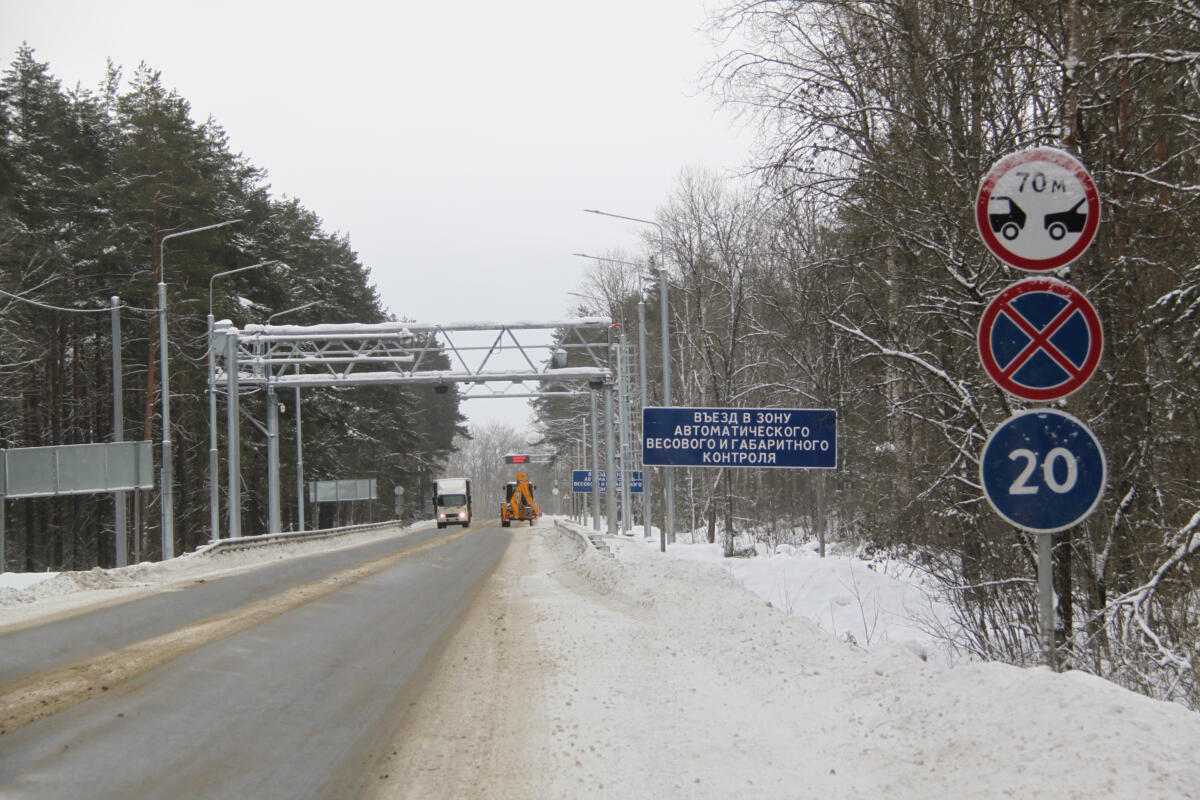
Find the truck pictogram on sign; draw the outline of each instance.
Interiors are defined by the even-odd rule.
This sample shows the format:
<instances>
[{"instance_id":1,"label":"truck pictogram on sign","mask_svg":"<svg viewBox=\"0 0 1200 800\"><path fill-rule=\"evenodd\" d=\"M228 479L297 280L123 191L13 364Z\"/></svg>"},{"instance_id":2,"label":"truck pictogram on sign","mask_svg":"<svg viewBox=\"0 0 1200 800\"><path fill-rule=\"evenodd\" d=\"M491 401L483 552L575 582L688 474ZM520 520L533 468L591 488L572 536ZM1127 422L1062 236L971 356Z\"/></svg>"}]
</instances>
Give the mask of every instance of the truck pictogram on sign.
<instances>
[{"instance_id":1,"label":"truck pictogram on sign","mask_svg":"<svg viewBox=\"0 0 1200 800\"><path fill-rule=\"evenodd\" d=\"M981 183L976 202L976 222L981 238L989 250L1004 263L1027 271L1044 271L1064 266L1079 257L1093 241L1099 223L1100 207L1098 193L1087 169L1071 155L1058 149L1042 147L1011 154L995 164Z\"/></svg>"},{"instance_id":2,"label":"truck pictogram on sign","mask_svg":"<svg viewBox=\"0 0 1200 800\"><path fill-rule=\"evenodd\" d=\"M1027 217L1023 210L1008 196L996 196L991 198L992 202L1000 204L1007 203L1007 209L998 213L989 211L989 221L993 232L999 233L1007 240L1011 241L1016 239L1025 225Z\"/></svg>"}]
</instances>

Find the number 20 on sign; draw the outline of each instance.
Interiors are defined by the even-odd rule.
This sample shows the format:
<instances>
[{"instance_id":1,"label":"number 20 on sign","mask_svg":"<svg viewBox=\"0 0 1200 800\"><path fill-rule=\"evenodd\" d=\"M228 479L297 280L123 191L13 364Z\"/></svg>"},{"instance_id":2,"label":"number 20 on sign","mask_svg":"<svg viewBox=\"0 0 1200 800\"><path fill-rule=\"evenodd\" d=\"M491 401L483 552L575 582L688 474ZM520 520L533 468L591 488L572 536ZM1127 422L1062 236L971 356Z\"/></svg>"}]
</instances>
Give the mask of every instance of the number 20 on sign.
<instances>
[{"instance_id":1,"label":"number 20 on sign","mask_svg":"<svg viewBox=\"0 0 1200 800\"><path fill-rule=\"evenodd\" d=\"M1034 533L1054 533L1071 527L1089 516L1099 504L1106 480L1106 462L1099 441L1086 425L1071 415L1052 409L1032 409L1014 415L992 432L980 457L980 478L988 501L999 514L1013 525Z\"/></svg>"}]
</instances>

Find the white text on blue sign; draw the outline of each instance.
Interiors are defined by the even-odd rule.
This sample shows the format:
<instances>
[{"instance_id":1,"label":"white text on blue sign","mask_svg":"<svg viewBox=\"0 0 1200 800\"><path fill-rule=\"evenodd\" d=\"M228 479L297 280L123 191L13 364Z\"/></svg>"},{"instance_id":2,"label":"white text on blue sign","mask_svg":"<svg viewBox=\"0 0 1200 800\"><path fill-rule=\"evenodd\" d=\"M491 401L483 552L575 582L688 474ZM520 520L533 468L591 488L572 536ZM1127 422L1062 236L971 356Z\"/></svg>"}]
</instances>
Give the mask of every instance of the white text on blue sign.
<instances>
[{"instance_id":1,"label":"white text on blue sign","mask_svg":"<svg viewBox=\"0 0 1200 800\"><path fill-rule=\"evenodd\" d=\"M648 465L683 466L810 468L837 468L836 411L825 409L743 409L673 408L646 408L643 412L643 463Z\"/></svg>"},{"instance_id":2,"label":"white text on blue sign","mask_svg":"<svg viewBox=\"0 0 1200 800\"><path fill-rule=\"evenodd\" d=\"M573 491L577 493L592 493L592 470L573 470ZM644 493L643 472L639 470L631 471L630 493ZM607 479L606 470L600 470L597 488L597 492L601 494L607 493ZM616 471L617 478L616 483L617 489L621 489L623 485L622 478L623 473L620 469Z\"/></svg>"}]
</instances>

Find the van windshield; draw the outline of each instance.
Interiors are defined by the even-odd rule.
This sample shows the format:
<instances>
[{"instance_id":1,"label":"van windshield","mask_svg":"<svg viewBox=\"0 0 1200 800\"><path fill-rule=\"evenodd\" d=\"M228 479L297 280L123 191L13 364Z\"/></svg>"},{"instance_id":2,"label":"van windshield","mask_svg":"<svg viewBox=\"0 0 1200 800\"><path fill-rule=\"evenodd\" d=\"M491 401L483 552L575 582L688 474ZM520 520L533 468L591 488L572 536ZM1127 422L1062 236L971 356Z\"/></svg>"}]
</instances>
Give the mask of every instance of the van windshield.
<instances>
[{"instance_id":1,"label":"van windshield","mask_svg":"<svg viewBox=\"0 0 1200 800\"><path fill-rule=\"evenodd\" d=\"M439 496L438 504L442 506L466 506L466 494L444 494Z\"/></svg>"}]
</instances>

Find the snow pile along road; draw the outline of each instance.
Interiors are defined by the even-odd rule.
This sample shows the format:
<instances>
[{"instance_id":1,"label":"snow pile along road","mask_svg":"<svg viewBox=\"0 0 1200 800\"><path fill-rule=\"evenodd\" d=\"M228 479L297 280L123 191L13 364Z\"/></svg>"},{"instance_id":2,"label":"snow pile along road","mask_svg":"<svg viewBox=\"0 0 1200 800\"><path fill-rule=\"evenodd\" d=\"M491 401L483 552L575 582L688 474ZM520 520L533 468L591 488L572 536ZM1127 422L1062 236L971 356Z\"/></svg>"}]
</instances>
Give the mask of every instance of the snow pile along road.
<instances>
[{"instance_id":1,"label":"snow pile along road","mask_svg":"<svg viewBox=\"0 0 1200 800\"><path fill-rule=\"evenodd\" d=\"M640 541L605 539L615 550L615 560L596 553L577 535L543 526L514 530L515 542L476 606L436 667L379 776L379 797L863 798L898 797L1196 798L1200 792L1200 714L1136 695L1084 674L983 664L944 668L921 660L907 647L885 644L868 654L803 620L770 607L717 566L663 556Z\"/></svg>"},{"instance_id":2,"label":"snow pile along road","mask_svg":"<svg viewBox=\"0 0 1200 800\"><path fill-rule=\"evenodd\" d=\"M830 543L825 559L818 555L816 541L800 546L781 545L772 557L724 558L721 544L672 544L667 548L670 556L704 561L727 571L742 585L779 610L808 619L840 639L870 650L886 644L900 644L920 657L947 666L969 660L952 646L957 630L953 610L933 594L920 572L898 561L865 561L837 543Z\"/></svg>"},{"instance_id":3,"label":"snow pile along road","mask_svg":"<svg viewBox=\"0 0 1200 800\"><path fill-rule=\"evenodd\" d=\"M388 536L405 535L409 530L398 525L346 530L344 534L309 540L288 539L247 549L210 552L205 548L163 562L146 562L119 568L96 568L84 571L0 574L0 632L50 618L89 611L101 606L124 602L142 595L256 568L275 561L364 544ZM433 523L422 523L419 527L431 527Z\"/></svg>"}]
</instances>

